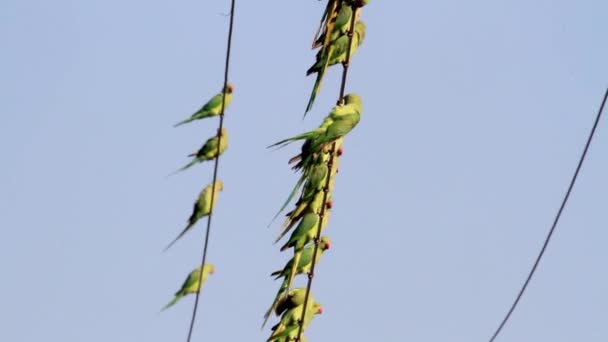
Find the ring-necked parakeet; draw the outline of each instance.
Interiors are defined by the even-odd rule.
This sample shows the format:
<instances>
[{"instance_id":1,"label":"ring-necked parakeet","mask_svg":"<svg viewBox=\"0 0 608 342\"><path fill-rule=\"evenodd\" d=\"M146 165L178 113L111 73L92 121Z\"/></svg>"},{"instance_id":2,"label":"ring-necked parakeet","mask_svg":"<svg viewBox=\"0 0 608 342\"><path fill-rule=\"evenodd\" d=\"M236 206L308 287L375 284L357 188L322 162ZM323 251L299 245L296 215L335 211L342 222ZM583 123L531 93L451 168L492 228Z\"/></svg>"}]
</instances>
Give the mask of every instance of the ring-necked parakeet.
<instances>
[{"instance_id":1,"label":"ring-necked parakeet","mask_svg":"<svg viewBox=\"0 0 608 342\"><path fill-rule=\"evenodd\" d=\"M317 163L313 165L307 170L305 170L286 200L271 221L270 225L287 206L295 196L300 187L304 186L302 193L300 196L300 201L306 201L311 200L314 196L316 191L320 190L322 188L328 171L327 166L327 161L329 158L329 154L324 154L322 158Z\"/></svg>"},{"instance_id":2,"label":"ring-necked parakeet","mask_svg":"<svg viewBox=\"0 0 608 342\"><path fill-rule=\"evenodd\" d=\"M198 163L206 161L215 159L218 155L218 142L219 144L219 156L227 149L228 145L228 139L227 130L223 127L218 133L218 135L208 139L200 149L195 153L188 155L194 159L184 166L172 173L173 174L183 171Z\"/></svg>"},{"instance_id":3,"label":"ring-necked parakeet","mask_svg":"<svg viewBox=\"0 0 608 342\"><path fill-rule=\"evenodd\" d=\"M294 231L286 244L282 246L281 251L283 251L289 248L293 247L294 254L291 272L289 276L290 281L288 285L290 286L297 272L297 267L295 266L300 264L300 259L306 246L310 241L314 240L318 233L319 225L321 225L321 231L323 231L329 222L330 211L326 209L322 224L320 221L320 217L315 213L311 213L304 215L298 226Z\"/></svg>"},{"instance_id":4,"label":"ring-necked parakeet","mask_svg":"<svg viewBox=\"0 0 608 342\"><path fill-rule=\"evenodd\" d=\"M340 63L344 63L348 55L348 48L350 39L347 34L344 34L334 41L325 49L320 50L316 57L316 63L308 69L306 75L310 75L313 73L317 73L317 77L313 86L313 89L306 109L305 114L312 109L313 104L320 89L327 67ZM353 34L350 55L351 59L365 38L366 28L365 24L359 20L355 25L355 30Z\"/></svg>"},{"instance_id":5,"label":"ring-necked parakeet","mask_svg":"<svg viewBox=\"0 0 608 342\"><path fill-rule=\"evenodd\" d=\"M204 105L196 112L189 118L178 123L173 126L176 127L197 120L219 115L221 113L222 101L222 92L221 92L214 96ZM224 89L225 97L225 106L224 110L228 107L232 99L232 95L234 87L230 82Z\"/></svg>"},{"instance_id":6,"label":"ring-necked parakeet","mask_svg":"<svg viewBox=\"0 0 608 342\"><path fill-rule=\"evenodd\" d=\"M348 31L350 24L352 13L352 6L348 2L343 0L344 1L338 1L337 7L334 11L335 15L331 15L332 19L327 24L313 44L312 48L324 47L329 45L332 41L336 40L340 36ZM327 37L327 31L330 30L331 34Z\"/></svg>"},{"instance_id":7,"label":"ring-necked parakeet","mask_svg":"<svg viewBox=\"0 0 608 342\"><path fill-rule=\"evenodd\" d=\"M217 180L214 187L211 183L203 189L200 193L198 198L194 205L192 213L188 220L188 224L182 231L165 249L165 251L169 248L187 232L192 229L197 221L203 217L209 215L213 208L218 197L220 191L222 191L224 185L221 180ZM215 188L215 194L213 204L211 200L212 194Z\"/></svg>"},{"instance_id":8,"label":"ring-necked parakeet","mask_svg":"<svg viewBox=\"0 0 608 342\"><path fill-rule=\"evenodd\" d=\"M287 295L281 298L277 304L275 309L275 313L278 317L284 312L303 304L305 300L306 288L295 288L290 290ZM311 294L310 294L309 302L315 302Z\"/></svg>"},{"instance_id":9,"label":"ring-necked parakeet","mask_svg":"<svg viewBox=\"0 0 608 342\"><path fill-rule=\"evenodd\" d=\"M344 97L344 103L335 106L317 129L298 135L294 137L282 140L268 147L283 146L298 140L306 140L302 146L302 153L290 160L290 163L297 161L299 162L293 167L297 169L302 168L306 169L315 161L315 156L320 152L324 145L344 136L352 130L357 125L360 120L361 110L361 98L355 94L349 94Z\"/></svg>"},{"instance_id":10,"label":"ring-necked parakeet","mask_svg":"<svg viewBox=\"0 0 608 342\"><path fill-rule=\"evenodd\" d=\"M160 310L163 311L172 306L180 300L184 296L198 292L200 289L202 284L204 284L209 275L214 273L215 269L214 265L210 264L205 264L202 269L203 269L202 278L202 282L198 283L201 278L201 267L197 268L190 273L182 285L180 290L175 293L175 298L166 305Z\"/></svg>"},{"instance_id":11,"label":"ring-necked parakeet","mask_svg":"<svg viewBox=\"0 0 608 342\"><path fill-rule=\"evenodd\" d=\"M297 337L300 321L302 317L304 305L302 304L285 312L280 321L276 325L271 328L273 332L268 340L269 341L280 341L287 337L286 341L294 341ZM305 331L315 314L322 314L323 310L321 304L309 299L307 307L302 324Z\"/></svg>"},{"instance_id":12,"label":"ring-necked parakeet","mask_svg":"<svg viewBox=\"0 0 608 342\"><path fill-rule=\"evenodd\" d=\"M304 302L306 290L305 288L295 288L286 293L279 291L270 309L265 313L264 317L263 328L271 314L273 310L278 317L284 312L303 304ZM311 293L310 297L309 302L314 302Z\"/></svg>"},{"instance_id":13,"label":"ring-necked parakeet","mask_svg":"<svg viewBox=\"0 0 608 342\"><path fill-rule=\"evenodd\" d=\"M275 280L284 277L284 279L271 306L266 313L265 318L264 325L270 314L275 309L281 298L287 294L293 280L290 276L292 267L294 263L294 258L291 258L286 264L283 269L273 272L270 276L276 276ZM302 252L296 270L296 274L310 273L315 245L314 244L305 248ZM330 248L331 242L329 237L323 235L319 242L319 247L316 260L317 263L324 252L325 251Z\"/></svg>"},{"instance_id":14,"label":"ring-necked parakeet","mask_svg":"<svg viewBox=\"0 0 608 342\"><path fill-rule=\"evenodd\" d=\"M296 203L296 208L290 212L286 215L287 217L282 226L279 236L283 236L307 213L312 212L316 213L320 213L321 205L324 195L322 191L320 191L315 194L313 198L305 202L302 198ZM327 193L327 199L328 209L332 209L329 203L331 203L331 194Z\"/></svg>"}]
</instances>

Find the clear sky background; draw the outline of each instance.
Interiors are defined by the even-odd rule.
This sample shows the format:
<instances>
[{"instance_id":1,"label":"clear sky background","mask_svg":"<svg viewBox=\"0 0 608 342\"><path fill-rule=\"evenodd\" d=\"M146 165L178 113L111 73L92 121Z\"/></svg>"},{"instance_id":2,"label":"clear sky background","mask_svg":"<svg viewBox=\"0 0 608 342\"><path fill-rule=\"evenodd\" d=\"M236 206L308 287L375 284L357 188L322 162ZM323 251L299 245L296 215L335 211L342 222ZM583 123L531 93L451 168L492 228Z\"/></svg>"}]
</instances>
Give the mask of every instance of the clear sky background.
<instances>
[{"instance_id":1,"label":"clear sky background","mask_svg":"<svg viewBox=\"0 0 608 342\"><path fill-rule=\"evenodd\" d=\"M322 258L312 292L326 309L308 328L309 341L487 341L510 305L534 259L565 191L608 81L608 1L439 0L435 1L373 1L362 13L368 27L366 40L354 59L347 89L364 97L364 112L360 125L347 137L335 194L335 207L326 233L334 239L332 249ZM0 3L0 155L0 271L0 341L44 341L184 341L194 299L190 296L163 314L157 313L200 260L204 221L166 254L160 251L183 228L197 194L211 179L212 164L201 165L166 180L165 176L185 162L216 129L217 120L206 120L176 129L171 125L192 113L221 88L229 7L227 0L183 1L39 1L5 0ZM203 290L195 341L263 341L270 331L258 329L279 284L268 276L290 257L272 244L279 226L265 227L297 179L286 164L299 145L271 152L266 145L317 126L336 101L340 68L332 68L313 111L305 121L300 120L314 79L303 75L315 58L309 47L325 3L311 0L238 1L231 78L236 88L226 119L231 145L221 160L220 177L226 183L216 210L208 260L218 268ZM531 286L499 341L608 341L608 302L606 264L608 257L608 122L604 120L554 239Z\"/></svg>"}]
</instances>

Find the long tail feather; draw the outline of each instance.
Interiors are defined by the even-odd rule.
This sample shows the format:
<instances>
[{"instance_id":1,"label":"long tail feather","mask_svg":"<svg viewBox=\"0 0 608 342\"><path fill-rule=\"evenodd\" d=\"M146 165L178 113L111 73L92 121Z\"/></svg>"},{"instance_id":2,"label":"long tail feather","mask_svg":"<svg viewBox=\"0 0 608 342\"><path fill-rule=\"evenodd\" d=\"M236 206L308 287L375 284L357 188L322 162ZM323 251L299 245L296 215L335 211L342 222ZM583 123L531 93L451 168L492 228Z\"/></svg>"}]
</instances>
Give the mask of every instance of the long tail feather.
<instances>
[{"instance_id":1,"label":"long tail feather","mask_svg":"<svg viewBox=\"0 0 608 342\"><path fill-rule=\"evenodd\" d=\"M263 323L261 327L263 329L273 311L274 311L276 307L279 302L287 293L288 288L287 279L284 279L283 283L282 283L272 304L265 314Z\"/></svg>"},{"instance_id":2,"label":"long tail feather","mask_svg":"<svg viewBox=\"0 0 608 342\"><path fill-rule=\"evenodd\" d=\"M182 125L186 124L195 120L196 119L191 118L187 118L189 119L186 119L175 124L173 127L178 127Z\"/></svg>"},{"instance_id":3,"label":"long tail feather","mask_svg":"<svg viewBox=\"0 0 608 342\"><path fill-rule=\"evenodd\" d=\"M287 286L288 289L291 288L292 284L297 273L298 264L299 264L302 252L301 250L299 251L295 251L293 259L293 264L289 275L286 280L287 280L288 285Z\"/></svg>"},{"instance_id":4,"label":"long tail feather","mask_svg":"<svg viewBox=\"0 0 608 342\"><path fill-rule=\"evenodd\" d=\"M320 70L317 74L317 77L312 90L306 110L303 117L305 117L308 112L312 109L313 104L320 89L324 75L324 70Z\"/></svg>"},{"instance_id":5,"label":"long tail feather","mask_svg":"<svg viewBox=\"0 0 608 342\"><path fill-rule=\"evenodd\" d=\"M306 178L303 175L298 181L293 189L290 193L287 199L272 219L270 223L267 225L269 226L274 222L279 215L286 207L296 194L297 192L304 182Z\"/></svg>"},{"instance_id":6,"label":"long tail feather","mask_svg":"<svg viewBox=\"0 0 608 342\"><path fill-rule=\"evenodd\" d=\"M174 244L192 228L192 226L190 223L167 247L162 251L165 252Z\"/></svg>"},{"instance_id":7,"label":"long tail feather","mask_svg":"<svg viewBox=\"0 0 608 342\"><path fill-rule=\"evenodd\" d=\"M176 304L183 296L184 295L176 295L172 300L161 309L161 312L164 311L170 307Z\"/></svg>"},{"instance_id":8,"label":"long tail feather","mask_svg":"<svg viewBox=\"0 0 608 342\"><path fill-rule=\"evenodd\" d=\"M182 167L171 173L166 177L169 177L183 171L200 162L197 158L194 158L192 161Z\"/></svg>"}]
</instances>

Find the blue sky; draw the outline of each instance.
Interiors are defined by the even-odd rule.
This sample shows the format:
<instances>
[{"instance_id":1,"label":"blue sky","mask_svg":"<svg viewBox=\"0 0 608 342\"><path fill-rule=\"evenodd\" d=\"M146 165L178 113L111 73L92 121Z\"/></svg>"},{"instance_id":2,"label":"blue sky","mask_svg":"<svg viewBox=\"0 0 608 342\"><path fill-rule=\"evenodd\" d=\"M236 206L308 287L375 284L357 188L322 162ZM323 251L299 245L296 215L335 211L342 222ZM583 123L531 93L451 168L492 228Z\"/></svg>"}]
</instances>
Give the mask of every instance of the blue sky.
<instances>
[{"instance_id":1,"label":"blue sky","mask_svg":"<svg viewBox=\"0 0 608 342\"><path fill-rule=\"evenodd\" d=\"M608 26L606 1L435 1L419 2L373 1L362 14L368 28L366 40L354 59L347 90L362 95L365 107L360 125L348 137L335 192L335 207L327 232L334 244L320 263L312 292L325 308L306 333L310 341L487 341L512 301L541 244L569 180L608 81L608 45L604 43ZM171 125L187 116L221 88L229 1L5 1L0 4L0 94L0 151L4 159L0 171L0 248L1 341L178 341L185 338L193 298L187 298L167 312L157 314L199 260L203 224L167 253L160 252L183 226L199 190L211 180L212 165L202 165L165 180L165 175L181 165L217 127L214 119L175 129ZM209 259L218 268L204 289L194 340L218 341L263 340L269 333L258 328L278 286L268 275L287 260L272 243L278 227L265 228L296 180L286 163L298 146L270 152L266 145L318 125L334 103L338 92L339 69L332 70L308 119L300 120L313 80L303 75L315 57L309 46L324 6L323 1L238 1L231 78L235 86L234 100L225 118L231 143L220 164L220 178L226 183L216 209ZM554 239L534 280L499 341L605 341L608 337L607 251L608 125L604 120Z\"/></svg>"}]
</instances>

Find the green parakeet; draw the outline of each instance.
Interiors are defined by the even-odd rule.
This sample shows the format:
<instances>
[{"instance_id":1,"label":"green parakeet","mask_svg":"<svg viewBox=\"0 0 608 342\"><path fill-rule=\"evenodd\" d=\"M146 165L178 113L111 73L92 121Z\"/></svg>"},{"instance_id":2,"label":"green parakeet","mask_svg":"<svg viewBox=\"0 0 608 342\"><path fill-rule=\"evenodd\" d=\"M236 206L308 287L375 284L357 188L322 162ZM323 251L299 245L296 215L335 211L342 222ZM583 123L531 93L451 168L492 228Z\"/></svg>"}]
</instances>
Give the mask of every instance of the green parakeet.
<instances>
[{"instance_id":1,"label":"green parakeet","mask_svg":"<svg viewBox=\"0 0 608 342\"><path fill-rule=\"evenodd\" d=\"M282 246L280 250L283 251L289 248L294 247L296 250L301 249L311 240L316 236L316 231L315 227L317 227L319 222L319 214L311 212L304 215L297 228L293 232L289 240ZM281 235L275 242L275 243L279 241L282 237ZM294 261L297 263L297 260Z\"/></svg>"},{"instance_id":2,"label":"green parakeet","mask_svg":"<svg viewBox=\"0 0 608 342\"><path fill-rule=\"evenodd\" d=\"M188 220L188 224L182 231L165 249L165 251L169 248L183 236L187 232L193 228L197 221L203 217L208 216L214 207L218 197L219 192L223 190L223 183L221 180L217 180L214 187L211 183L203 189L200 193L198 198L194 205L192 213ZM214 199L212 204L211 198L213 190L215 193Z\"/></svg>"},{"instance_id":3,"label":"green parakeet","mask_svg":"<svg viewBox=\"0 0 608 342\"><path fill-rule=\"evenodd\" d=\"M284 278L284 279L271 306L266 313L265 318L264 325L271 312L276 308L281 298L287 294L293 280L291 276L291 271L294 264L294 258L291 258L286 264L283 269L274 272L270 275L277 277L274 279ZM297 274L309 273L311 269L313 255L315 246L314 244L304 248L297 264L296 273ZM323 236L319 242L319 247L316 260L314 261L318 262L323 253L330 248L331 242L329 237Z\"/></svg>"},{"instance_id":4,"label":"green parakeet","mask_svg":"<svg viewBox=\"0 0 608 342\"><path fill-rule=\"evenodd\" d=\"M273 332L268 340L269 341L279 341L286 337L286 341L295 341L296 338L299 331L299 324L302 317L304 305L302 304L285 312L280 321L276 325L271 328ZM323 310L321 304L309 299L309 300L303 321L303 331L307 328L315 314L322 314Z\"/></svg>"},{"instance_id":5,"label":"green parakeet","mask_svg":"<svg viewBox=\"0 0 608 342\"><path fill-rule=\"evenodd\" d=\"M290 290L287 295L281 298L277 304L275 309L275 313L278 317L284 312L303 304L305 300L306 288L295 288ZM310 294L309 302L315 302L311 294Z\"/></svg>"},{"instance_id":6,"label":"green parakeet","mask_svg":"<svg viewBox=\"0 0 608 342\"><path fill-rule=\"evenodd\" d=\"M270 309L265 313L264 317L264 321L262 327L265 325L271 314L273 310L277 316L288 310L303 304L304 302L306 290L305 288L296 288L291 290L287 293L279 291ZM313 302L312 293L308 302Z\"/></svg>"},{"instance_id":7,"label":"green parakeet","mask_svg":"<svg viewBox=\"0 0 608 342\"><path fill-rule=\"evenodd\" d=\"M319 223L320 217L315 213L311 213L304 215L298 226L294 231L288 241L281 249L281 252L289 248L293 247L294 254L291 272L289 276L290 281L288 286L290 286L297 272L297 267L295 266L300 264L300 259L307 244L317 236L320 222ZM326 227L329 221L330 211L326 209L323 221L321 225L321 231Z\"/></svg>"},{"instance_id":8,"label":"green parakeet","mask_svg":"<svg viewBox=\"0 0 608 342\"><path fill-rule=\"evenodd\" d=\"M227 149L228 145L228 138L227 131L224 127L218 133L218 135L208 139L200 149L195 153L190 154L189 156L193 157L192 161L187 164L181 168L172 173L173 174L183 171L198 163L206 161L215 159L218 155L218 142L219 144L219 156Z\"/></svg>"},{"instance_id":9,"label":"green parakeet","mask_svg":"<svg viewBox=\"0 0 608 342\"><path fill-rule=\"evenodd\" d=\"M344 34L331 43L326 49L320 50L316 57L316 62L313 66L309 68L306 74L310 75L313 73L317 73L317 77L313 86L313 89L304 115L311 110L315 99L321 86L327 67L340 63L344 63L348 54L348 48L350 39L347 34ZM350 57L354 56L358 48L362 43L365 37L366 29L365 24L360 20L356 22L351 47Z\"/></svg>"},{"instance_id":10,"label":"green parakeet","mask_svg":"<svg viewBox=\"0 0 608 342\"><path fill-rule=\"evenodd\" d=\"M320 213L321 205L324 195L322 191L318 191L310 200L304 200L302 197L296 204L296 208L290 212L286 215L287 217L281 228L281 232L279 234L280 237L284 236L305 214L309 212ZM331 195L332 194L328 193L327 198L327 208L331 210Z\"/></svg>"},{"instance_id":11,"label":"green parakeet","mask_svg":"<svg viewBox=\"0 0 608 342\"><path fill-rule=\"evenodd\" d=\"M313 165L309 170L305 170L286 200L281 207L270 223L269 226L287 206L295 196L298 190L304 185L304 188L300 198L305 201L309 200L313 197L315 192L319 190L323 187L323 182L328 171L326 162L329 158L329 154L324 154L317 164Z\"/></svg>"},{"instance_id":12,"label":"green parakeet","mask_svg":"<svg viewBox=\"0 0 608 342\"><path fill-rule=\"evenodd\" d=\"M360 122L361 108L361 98L355 94L349 94L344 97L344 103L335 106L317 129L298 135L294 137L282 140L268 147L283 146L298 140L306 140L303 145L301 154L291 159L290 163L297 161L299 162L293 167L297 169L302 168L307 169L314 161L315 157L321 150L324 145L344 136L352 130Z\"/></svg>"},{"instance_id":13,"label":"green parakeet","mask_svg":"<svg viewBox=\"0 0 608 342\"><path fill-rule=\"evenodd\" d=\"M210 264L205 264L203 268L202 279L200 283L201 277L201 267L197 268L190 273L182 285L180 290L175 293L175 298L166 305L160 310L163 311L174 305L176 303L183 297L189 294L193 294L200 290L202 284L204 284L207 279L209 275L214 273L215 269L214 265Z\"/></svg>"},{"instance_id":14,"label":"green parakeet","mask_svg":"<svg viewBox=\"0 0 608 342\"><path fill-rule=\"evenodd\" d=\"M196 112L189 118L182 121L173 126L176 127L197 120L219 115L221 112L222 102L222 98L223 94L221 92L214 96L204 105ZM231 102L234 86L230 83L224 88L225 98L225 106L224 110L228 107Z\"/></svg>"},{"instance_id":15,"label":"green parakeet","mask_svg":"<svg viewBox=\"0 0 608 342\"><path fill-rule=\"evenodd\" d=\"M333 12L337 14L331 16L332 18L321 31L323 31L317 38L313 44L312 48L314 49L323 46L328 46L330 42L335 41L340 36L348 31L352 15L352 6L345 1L338 1L337 7ZM327 30L330 30L331 34L327 37Z\"/></svg>"}]
</instances>

